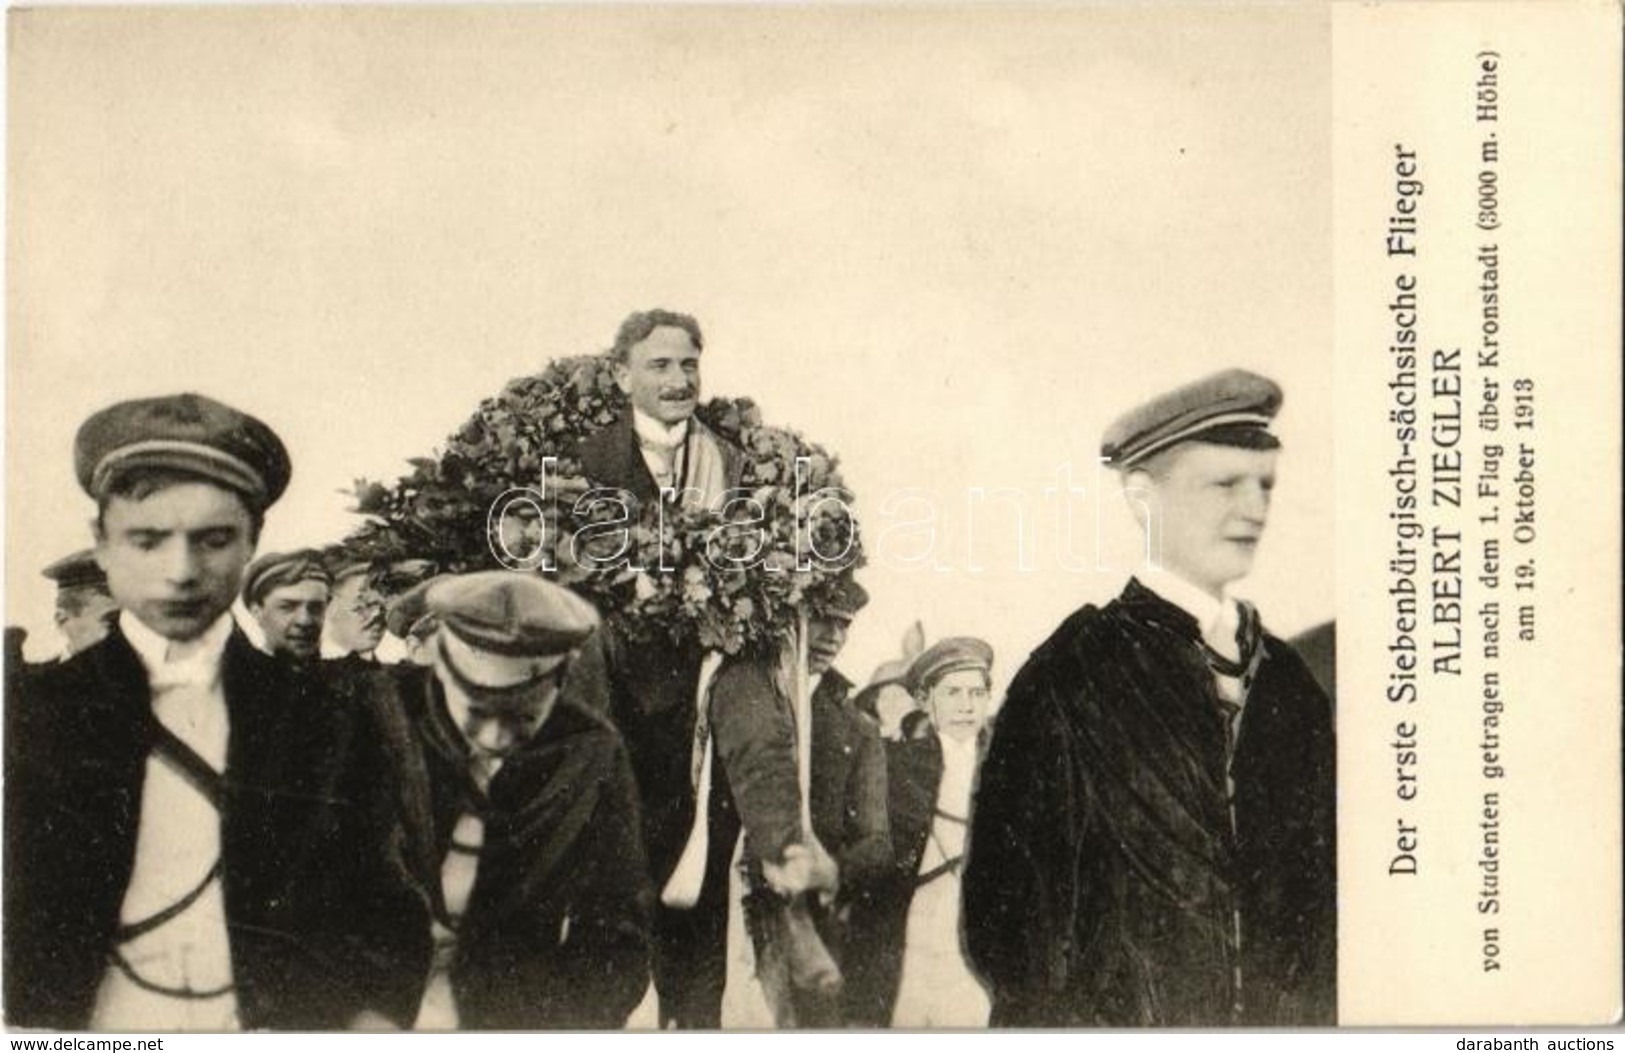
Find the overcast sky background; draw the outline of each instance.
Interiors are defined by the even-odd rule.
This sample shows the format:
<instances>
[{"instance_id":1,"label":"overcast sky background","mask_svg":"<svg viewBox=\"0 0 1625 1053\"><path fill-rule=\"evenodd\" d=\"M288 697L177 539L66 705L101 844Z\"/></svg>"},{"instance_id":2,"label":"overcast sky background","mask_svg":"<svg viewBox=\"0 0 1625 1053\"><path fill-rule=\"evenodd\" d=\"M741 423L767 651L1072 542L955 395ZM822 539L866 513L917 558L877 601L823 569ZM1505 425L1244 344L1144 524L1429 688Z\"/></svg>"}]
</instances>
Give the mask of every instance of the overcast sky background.
<instances>
[{"instance_id":1,"label":"overcast sky background","mask_svg":"<svg viewBox=\"0 0 1625 1053\"><path fill-rule=\"evenodd\" d=\"M292 486L268 519L264 550L331 541L355 525L342 492L359 476L390 479L456 427L483 396L554 357L603 349L628 311L660 305L696 314L706 331L705 394L753 395L771 422L796 428L839 453L860 505L873 563L861 576L874 597L839 664L862 681L918 617L930 637L971 632L995 644L1001 682L1071 609L1113 595L1134 558L1133 527L1121 500L1098 492L1094 455L1110 418L1156 392L1229 365L1253 367L1284 384L1282 479L1256 574L1237 591L1259 600L1267 626L1287 635L1329 618L1333 609L1330 37L1325 8L684 9L98 9L11 11L5 621L29 628L31 658L57 650L42 565L86 543L92 507L71 477L71 437L86 415L117 399L196 389L256 413L283 435L296 464ZM901 567L923 535L882 535L924 507L886 502L907 490L937 504L936 567ZM1064 464L1087 493L1074 504L1074 550L1105 569L1062 566L1054 486ZM1006 486L1025 494L1030 570L1021 568Z\"/></svg>"}]
</instances>

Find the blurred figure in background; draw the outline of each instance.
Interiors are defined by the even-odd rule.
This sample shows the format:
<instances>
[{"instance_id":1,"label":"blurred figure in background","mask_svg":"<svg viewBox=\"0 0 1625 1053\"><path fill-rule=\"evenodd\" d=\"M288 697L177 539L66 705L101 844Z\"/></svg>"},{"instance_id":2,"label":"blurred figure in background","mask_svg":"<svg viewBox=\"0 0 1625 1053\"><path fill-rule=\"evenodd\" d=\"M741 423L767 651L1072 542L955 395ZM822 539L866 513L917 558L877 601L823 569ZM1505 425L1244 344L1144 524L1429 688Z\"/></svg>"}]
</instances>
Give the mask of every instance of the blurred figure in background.
<instances>
[{"instance_id":1,"label":"blurred figure in background","mask_svg":"<svg viewBox=\"0 0 1625 1053\"><path fill-rule=\"evenodd\" d=\"M100 641L108 635L117 617L119 607L109 591L106 575L96 561L93 550L85 549L60 559L43 569L42 575L56 584L54 623L64 639L64 648L58 660L64 661Z\"/></svg>"},{"instance_id":2,"label":"blurred figure in background","mask_svg":"<svg viewBox=\"0 0 1625 1053\"><path fill-rule=\"evenodd\" d=\"M920 712L917 701L906 685L907 672L913 661L924 650L924 632L922 623L915 621L904 635L900 657L880 664L873 672L868 683L854 696L853 703L857 709L875 721L881 737L889 742L905 737L907 730L904 725L910 715Z\"/></svg>"},{"instance_id":3,"label":"blurred figure in background","mask_svg":"<svg viewBox=\"0 0 1625 1053\"><path fill-rule=\"evenodd\" d=\"M432 642L438 625L438 617L429 611L427 600L428 589L446 576L441 575L421 582L390 600L386 608L385 622L388 633L402 641L404 661L416 666L431 666L433 662Z\"/></svg>"},{"instance_id":4,"label":"blurred figure in background","mask_svg":"<svg viewBox=\"0 0 1625 1053\"><path fill-rule=\"evenodd\" d=\"M341 546L328 550L326 561L332 579L331 600L328 606L321 646L321 658L340 661L347 667L370 666L376 663L375 653L385 631L384 601L373 579L375 569L372 563L349 555Z\"/></svg>"}]
</instances>

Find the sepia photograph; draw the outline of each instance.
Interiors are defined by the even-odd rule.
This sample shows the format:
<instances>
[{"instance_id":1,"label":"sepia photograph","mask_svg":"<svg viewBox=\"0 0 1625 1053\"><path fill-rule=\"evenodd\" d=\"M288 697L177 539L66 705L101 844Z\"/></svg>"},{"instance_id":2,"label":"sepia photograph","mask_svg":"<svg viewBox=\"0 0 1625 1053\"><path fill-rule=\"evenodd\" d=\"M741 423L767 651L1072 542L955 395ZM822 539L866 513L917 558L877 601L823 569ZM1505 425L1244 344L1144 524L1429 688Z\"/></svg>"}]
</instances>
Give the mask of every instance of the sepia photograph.
<instances>
[{"instance_id":1,"label":"sepia photograph","mask_svg":"<svg viewBox=\"0 0 1625 1053\"><path fill-rule=\"evenodd\" d=\"M1501 589L1474 534L1503 528L1481 486L1506 487L1506 592L1538 546L1543 596L1565 596L1558 440L1559 383L1540 372L1540 431L1510 316L1504 383L1479 300L1462 381L1437 287L1490 268L1435 251L1453 193L1498 224L1506 186L1509 260L1523 202L1513 144L1506 179L1440 185L1438 141L1344 119L1348 41L1374 46L1377 19L1343 28L1334 4L1029 6L41 7L8 11L3 1012L7 1028L98 1032L1273 1028L1481 1021L1385 1000L1373 915L1434 879L1487 881L1424 808L1473 779L1444 761L1453 646L1476 700L1504 682L1476 588ZM1575 668L1572 768L1608 801L1573 872L1611 909L1558 1023L1601 1025L1620 997L1618 684ZM1498 693L1479 768L1509 771L1506 854L1528 859L1511 797L1557 765L1524 753ZM1516 529L1517 437L1540 465L1546 536ZM1474 930L1472 960L1528 960L1509 874L1506 928ZM1493 446L1443 430L1446 396L1509 415ZM1483 42L1464 51L1479 80L1518 62ZM1448 486L1455 471L1473 511L1402 499ZM1349 336L1374 319L1393 352L1349 354ZM1618 588L1596 600L1600 638L1618 640ZM1375 635L1399 611L1414 658ZM1402 456L1382 444L1417 413ZM1389 284L1367 296L1346 266ZM1544 667L1531 648L1504 676Z\"/></svg>"}]
</instances>

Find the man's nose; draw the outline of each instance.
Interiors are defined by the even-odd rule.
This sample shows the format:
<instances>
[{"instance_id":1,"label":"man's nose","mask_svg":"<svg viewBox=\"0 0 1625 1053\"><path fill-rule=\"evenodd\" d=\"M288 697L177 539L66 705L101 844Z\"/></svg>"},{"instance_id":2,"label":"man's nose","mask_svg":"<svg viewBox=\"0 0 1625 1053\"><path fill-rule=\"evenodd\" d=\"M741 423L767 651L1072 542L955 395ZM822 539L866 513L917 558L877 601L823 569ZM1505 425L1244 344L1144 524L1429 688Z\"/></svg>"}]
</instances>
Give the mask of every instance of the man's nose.
<instances>
[{"instance_id":1,"label":"man's nose","mask_svg":"<svg viewBox=\"0 0 1625 1053\"><path fill-rule=\"evenodd\" d=\"M1251 521L1260 524L1266 520L1270 504L1270 491L1259 483L1250 483L1242 488L1240 503L1240 513Z\"/></svg>"},{"instance_id":2,"label":"man's nose","mask_svg":"<svg viewBox=\"0 0 1625 1053\"><path fill-rule=\"evenodd\" d=\"M476 723L470 736L476 744L487 750L498 751L506 748L512 740L512 735L502 722L497 720L484 720Z\"/></svg>"},{"instance_id":3,"label":"man's nose","mask_svg":"<svg viewBox=\"0 0 1625 1053\"><path fill-rule=\"evenodd\" d=\"M197 579L200 565L199 555L193 547L181 541L177 541L168 547L165 570L168 581L175 585L190 585Z\"/></svg>"}]
</instances>

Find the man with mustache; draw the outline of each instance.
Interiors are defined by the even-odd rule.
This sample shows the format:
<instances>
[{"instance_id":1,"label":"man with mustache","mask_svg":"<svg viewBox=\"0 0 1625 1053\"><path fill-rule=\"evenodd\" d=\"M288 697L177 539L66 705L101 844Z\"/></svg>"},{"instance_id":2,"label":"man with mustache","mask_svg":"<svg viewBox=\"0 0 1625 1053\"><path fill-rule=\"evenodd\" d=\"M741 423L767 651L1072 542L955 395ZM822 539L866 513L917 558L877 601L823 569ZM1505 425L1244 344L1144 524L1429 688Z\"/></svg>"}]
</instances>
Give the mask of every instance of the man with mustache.
<instances>
[{"instance_id":1,"label":"man with mustache","mask_svg":"<svg viewBox=\"0 0 1625 1053\"><path fill-rule=\"evenodd\" d=\"M309 690L293 669L252 647L228 613L270 507L287 487L292 468L284 444L264 422L204 396L185 394L118 403L91 416L74 443L75 474L96 505L95 554L122 614L105 640L30 679L24 704L8 708L5 792L5 1013L12 1026L108 1030L321 1029L403 1022L410 994L392 980L397 916L412 905L411 887L390 878L387 862L365 834L374 782L361 756L377 736L355 725L353 711Z\"/></svg>"},{"instance_id":2,"label":"man with mustache","mask_svg":"<svg viewBox=\"0 0 1625 1053\"><path fill-rule=\"evenodd\" d=\"M609 354L617 385L629 401L628 409L619 420L588 438L579 450L583 471L591 482L621 489L641 509L663 499L674 499L688 507L717 507L724 492L738 485L742 464L742 452L710 431L694 414L701 392L700 357L704 342L698 323L690 316L660 309L631 314L621 325Z\"/></svg>"},{"instance_id":3,"label":"man with mustache","mask_svg":"<svg viewBox=\"0 0 1625 1053\"><path fill-rule=\"evenodd\" d=\"M633 313L620 326L609 354L618 386L629 402L622 416L585 440L577 454L590 483L617 491L633 522L665 500L683 508L716 508L741 478L744 453L709 429L693 414L701 393L700 358L704 344L699 324L689 315L658 309ZM649 875L657 892L666 888L695 826L697 797L693 769L697 715L696 698L703 654L696 645L678 646L661 637L636 637L621 618L610 615L573 666L567 693L610 717L624 736L639 790ZM653 977L661 1026L719 1028L726 958L727 882L708 878L693 904L658 903L655 908ZM706 824L738 829L727 794L713 792L704 804ZM708 841L724 879L732 844L720 845L721 835Z\"/></svg>"},{"instance_id":4,"label":"man with mustache","mask_svg":"<svg viewBox=\"0 0 1625 1053\"><path fill-rule=\"evenodd\" d=\"M1264 631L1255 608L1230 596L1228 586L1248 573L1268 517L1280 442L1269 428L1283 397L1269 379L1233 368L1163 395L1119 418L1105 433L1101 455L1120 475L1132 507L1148 537L1152 567L1103 608L1084 606L1035 652L1008 689L974 795L964 895L967 948L973 965L992 989L994 1027L1328 1025L1335 1022L1336 929L1333 724L1329 701L1289 644Z\"/></svg>"},{"instance_id":5,"label":"man with mustache","mask_svg":"<svg viewBox=\"0 0 1625 1053\"><path fill-rule=\"evenodd\" d=\"M245 573L242 594L245 606L263 631L267 652L301 664L313 662L319 657L324 620L329 601L331 578L318 553L312 549L289 553L272 553L255 560Z\"/></svg>"}]
</instances>

